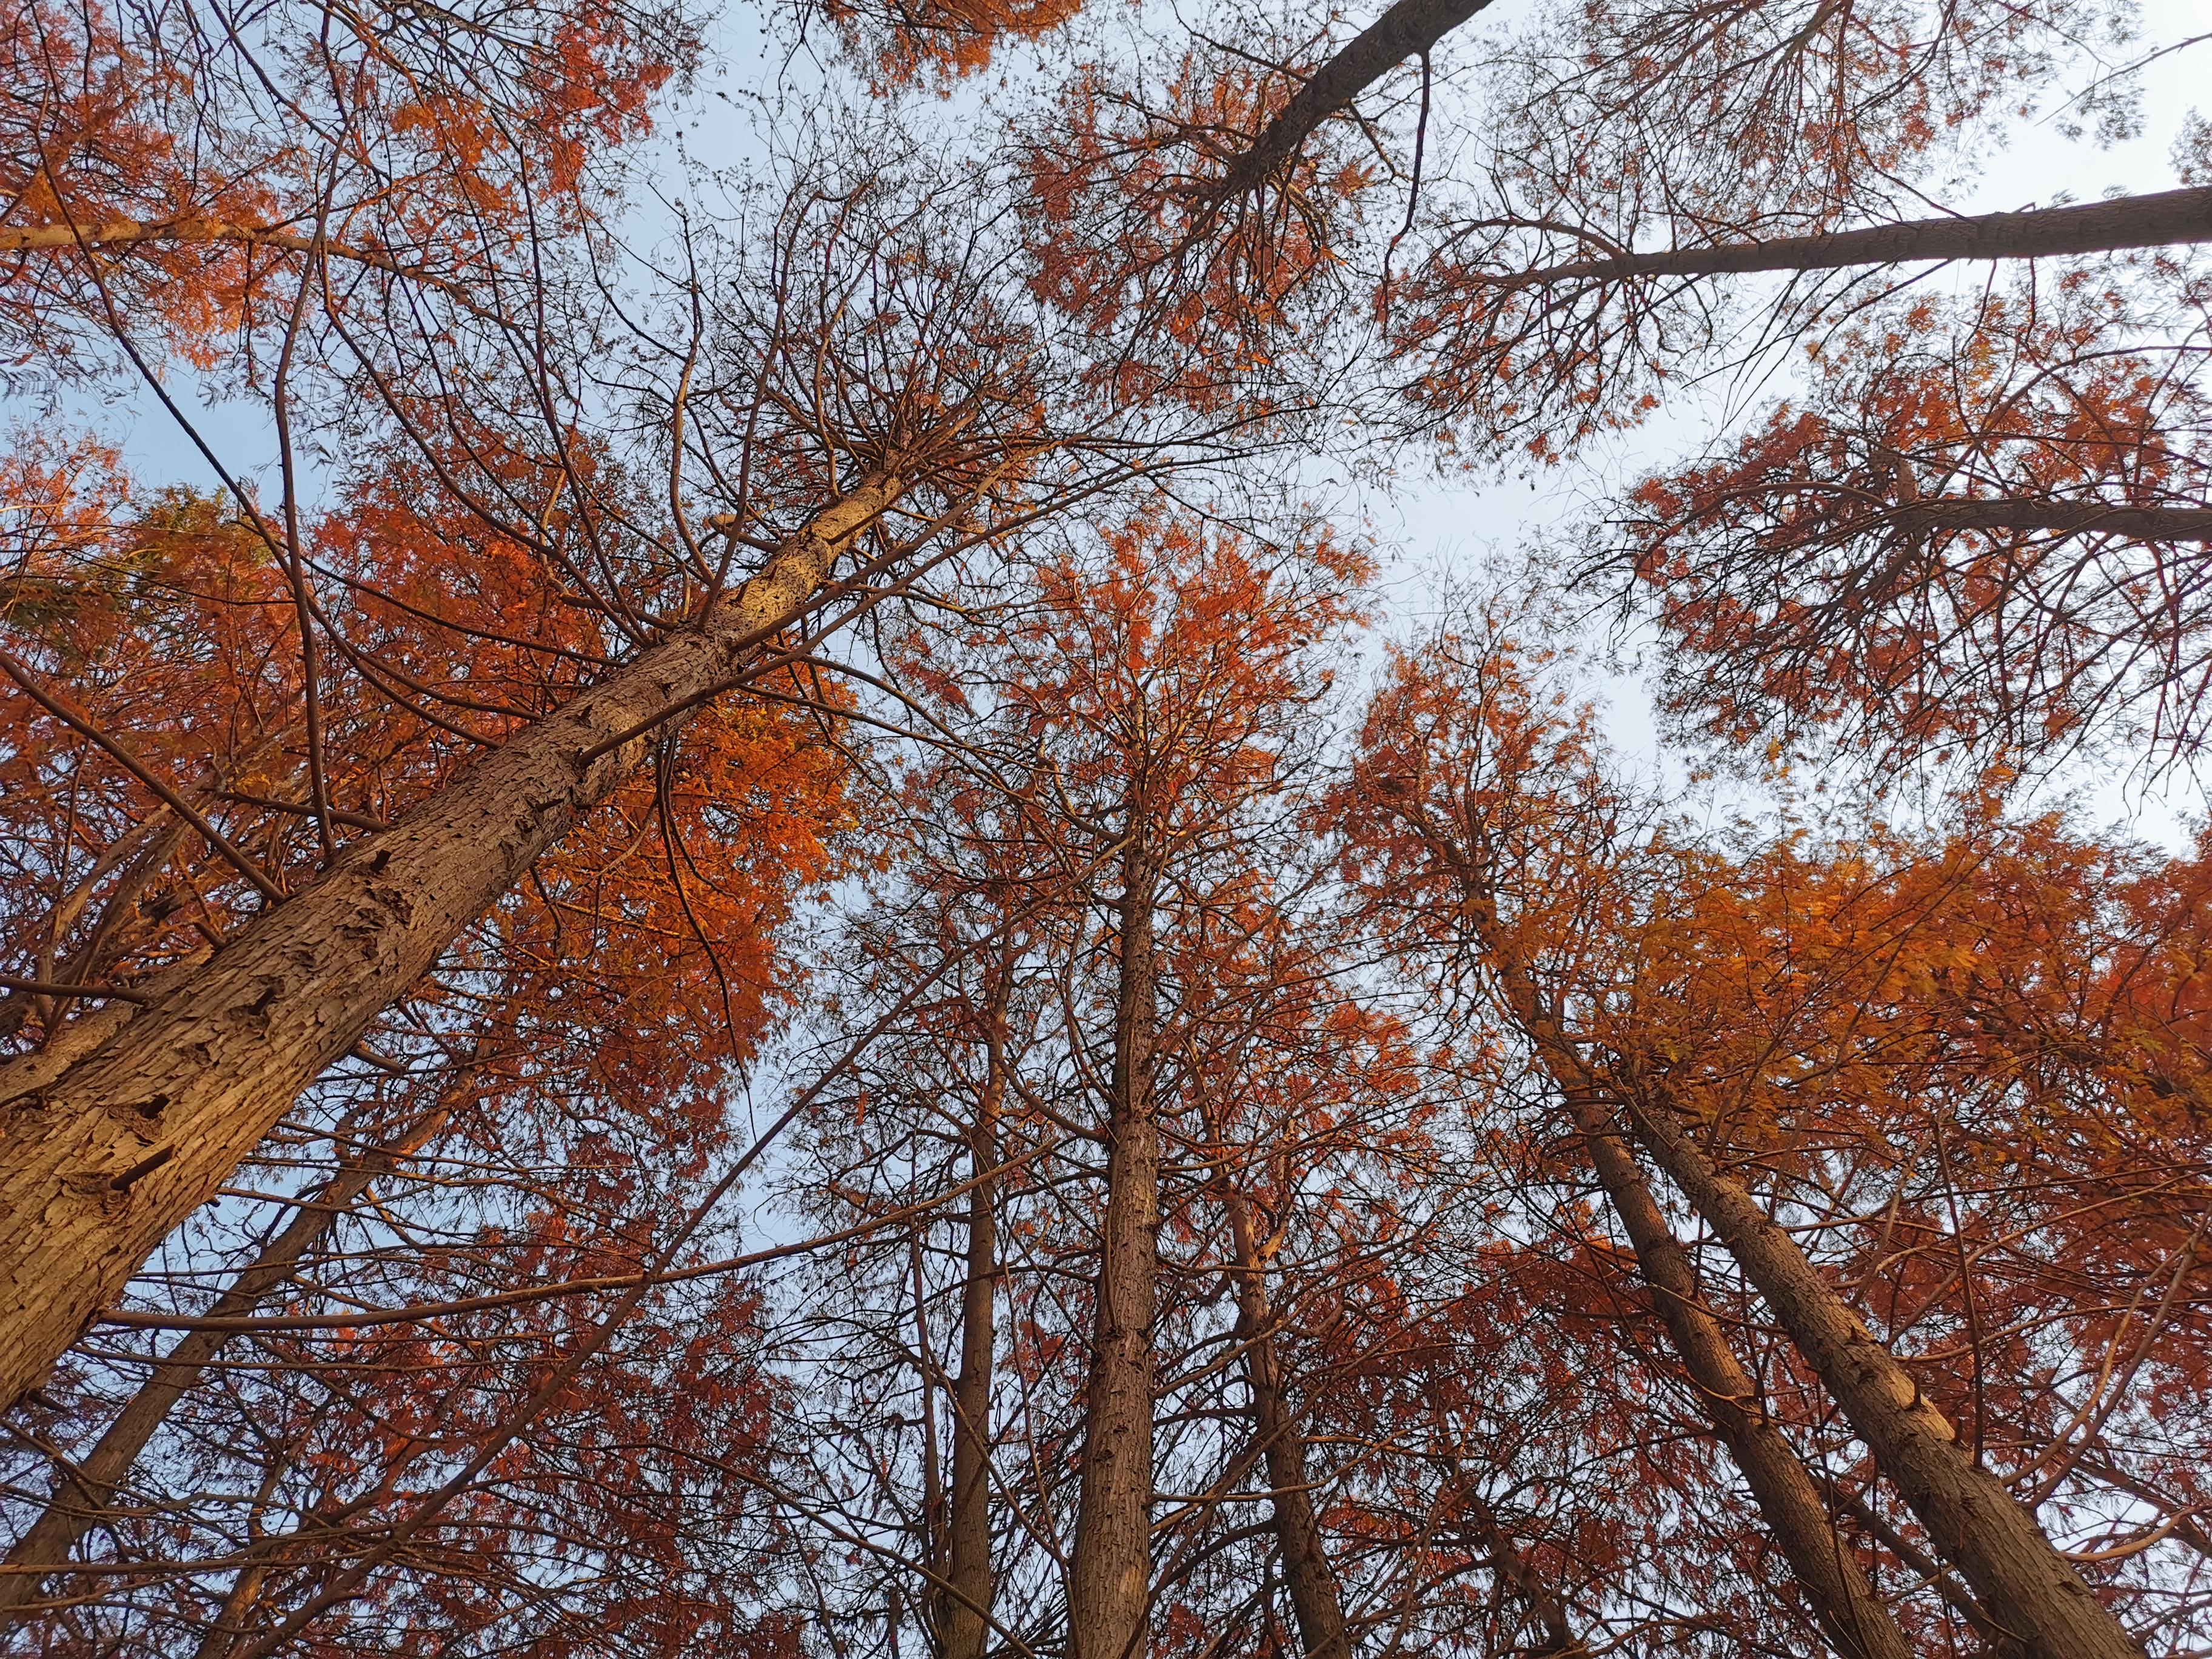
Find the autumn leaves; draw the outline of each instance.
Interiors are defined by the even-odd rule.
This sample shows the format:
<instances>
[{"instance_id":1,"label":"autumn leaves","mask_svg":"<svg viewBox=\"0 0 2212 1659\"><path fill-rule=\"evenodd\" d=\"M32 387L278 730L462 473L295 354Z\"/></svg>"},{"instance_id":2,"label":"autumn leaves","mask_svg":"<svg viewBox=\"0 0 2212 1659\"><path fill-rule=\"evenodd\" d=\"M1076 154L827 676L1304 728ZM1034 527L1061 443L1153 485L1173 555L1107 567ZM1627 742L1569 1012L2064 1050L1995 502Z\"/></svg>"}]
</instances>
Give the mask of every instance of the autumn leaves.
<instances>
[{"instance_id":1,"label":"autumn leaves","mask_svg":"<svg viewBox=\"0 0 2212 1659\"><path fill-rule=\"evenodd\" d=\"M874 110L723 177L641 144L708 50L713 21L659 7L0 7L0 323L31 422L1 467L0 1399L11 1407L4 1612L48 1652L855 1653L1114 1658L1661 1651L2118 1655L2201 1646L2205 1490L2206 872L2029 809L2021 779L2099 747L2177 768L2203 734L2203 182L2011 214L1936 211L1948 168L2022 100L2075 84L2099 7L1660 0L1602 9L1404 1L1360 20L1103 18L1070 3L826 6ZM1763 373L1793 367L1691 459L1607 490L1538 581L1650 620L1665 714L1774 793L1737 819L1634 780L1583 703L1572 625L1481 582L1414 620L1379 597L1354 494L1414 465L1567 463L1704 374ZM88 388L172 423L196 477L132 477ZM1006 78L956 139L921 100L989 63ZM1927 766L1924 817L1884 786ZM1996 274L1915 286L1931 261Z\"/></svg>"}]
</instances>

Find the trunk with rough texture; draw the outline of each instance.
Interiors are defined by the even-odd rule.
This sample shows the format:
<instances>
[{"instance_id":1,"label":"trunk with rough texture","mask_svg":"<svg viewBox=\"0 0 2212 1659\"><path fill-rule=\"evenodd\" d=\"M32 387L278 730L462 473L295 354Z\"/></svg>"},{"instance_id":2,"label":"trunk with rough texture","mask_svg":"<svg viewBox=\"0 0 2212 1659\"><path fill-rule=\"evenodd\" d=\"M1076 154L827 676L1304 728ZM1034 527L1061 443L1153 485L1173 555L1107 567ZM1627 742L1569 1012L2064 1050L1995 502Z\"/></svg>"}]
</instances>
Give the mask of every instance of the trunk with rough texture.
<instances>
[{"instance_id":1,"label":"trunk with rough texture","mask_svg":"<svg viewBox=\"0 0 2212 1659\"><path fill-rule=\"evenodd\" d=\"M1654 1304L1707 1419L1729 1449L1823 1632L1838 1652L1859 1659L1911 1659L1912 1650L1859 1565L1836 1533L1829 1511L1804 1463L1763 1408L1756 1384L1729 1343L1723 1328L1698 1291L1693 1267L1602 1103L1589 1091L1568 1089L1567 1103L1610 1202L1629 1238Z\"/></svg>"},{"instance_id":2,"label":"trunk with rough texture","mask_svg":"<svg viewBox=\"0 0 2212 1659\"><path fill-rule=\"evenodd\" d=\"M2133 507L2091 501L2039 501L2019 499L1944 499L1937 496L1881 513L1878 521L1913 532L2005 530L2107 535L2136 541L2212 541L2212 507Z\"/></svg>"},{"instance_id":3,"label":"trunk with rough texture","mask_svg":"<svg viewBox=\"0 0 2212 1659\"><path fill-rule=\"evenodd\" d=\"M1955 1565L1988 1613L2036 1659L2140 1659L2142 1650L2049 1540L2031 1513L1962 1445L1953 1425L1923 1397L1912 1377L1742 1185L1719 1171L1657 1106L1631 1100L1631 1120L1638 1138L1733 1255L1943 1556Z\"/></svg>"},{"instance_id":4,"label":"trunk with rough texture","mask_svg":"<svg viewBox=\"0 0 2212 1659\"><path fill-rule=\"evenodd\" d=\"M962 1294L960 1370L952 1390L954 1425L945 1583L938 1598L939 1645L945 1659L984 1659L990 1635L989 1613L994 1589L990 1547L989 1464L995 1340L996 1243L994 1181L984 1177L997 1164L997 1125L1006 1088L1006 1006L1010 991L1009 976L1001 971L986 1014L986 1072L969 1137L972 1187L968 1198L966 1277Z\"/></svg>"},{"instance_id":5,"label":"trunk with rough texture","mask_svg":"<svg viewBox=\"0 0 2212 1659\"><path fill-rule=\"evenodd\" d=\"M1153 914L1159 870L1139 822L1122 860L1124 883L1119 915L1120 955L1110 1083L1108 1180L1087 1383L1078 1516L1068 1573L1068 1659L1147 1659L1150 1650L1150 1516L1153 1484L1154 1319L1158 1269L1160 1147L1156 1116L1154 1042L1158 1007Z\"/></svg>"},{"instance_id":6,"label":"trunk with rough texture","mask_svg":"<svg viewBox=\"0 0 2212 1659\"><path fill-rule=\"evenodd\" d=\"M170 970L145 987L151 1000L99 1048L7 1107L0 1125L0 1406L33 1387L98 1310L118 1296L157 1243L218 1189L308 1084L429 969L446 946L653 753L671 710L711 695L821 593L836 554L898 498L900 480L872 474L787 541L698 629L672 638L502 745L391 830L356 842L315 883L239 931L205 964Z\"/></svg>"},{"instance_id":7,"label":"trunk with rough texture","mask_svg":"<svg viewBox=\"0 0 2212 1659\"><path fill-rule=\"evenodd\" d=\"M2212 186L2136 195L2056 208L1914 220L1824 234L1638 253L1608 258L1576 261L1497 278L1505 287L1541 286L1566 282L1820 270L1932 261L2030 259L2212 241Z\"/></svg>"},{"instance_id":8,"label":"trunk with rough texture","mask_svg":"<svg viewBox=\"0 0 2212 1659\"><path fill-rule=\"evenodd\" d=\"M1283 1572L1306 1659L1351 1659L1340 1590L1327 1557L1310 1496L1304 1433L1285 1396L1273 1340L1274 1323L1248 1205L1231 1188L1223 1194L1237 1258L1237 1299L1254 1424L1270 1487L1273 1523L1283 1562Z\"/></svg>"},{"instance_id":9,"label":"trunk with rough texture","mask_svg":"<svg viewBox=\"0 0 2212 1659\"><path fill-rule=\"evenodd\" d=\"M64 1565L76 1543L100 1521L121 1483L169 1413L218 1355L231 1333L217 1328L189 1331L160 1362L87 1456L70 1468L45 1511L8 1553L0 1578L0 1624L36 1599L46 1575ZM343 1162L332 1177L301 1200L294 1218L274 1236L207 1311L210 1322L248 1316L327 1236L376 1180L426 1143L449 1117L455 1090L447 1090L445 1098L410 1121L385 1141Z\"/></svg>"}]
</instances>

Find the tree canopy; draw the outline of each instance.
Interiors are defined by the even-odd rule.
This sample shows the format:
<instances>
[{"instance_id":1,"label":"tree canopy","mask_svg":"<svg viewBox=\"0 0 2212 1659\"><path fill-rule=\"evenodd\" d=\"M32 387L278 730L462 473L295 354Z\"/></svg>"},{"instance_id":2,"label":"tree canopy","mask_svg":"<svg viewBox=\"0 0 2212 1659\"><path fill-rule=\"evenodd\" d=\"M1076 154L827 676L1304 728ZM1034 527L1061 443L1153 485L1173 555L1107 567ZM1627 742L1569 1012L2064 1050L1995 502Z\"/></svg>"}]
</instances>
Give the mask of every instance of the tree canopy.
<instances>
[{"instance_id":1,"label":"tree canopy","mask_svg":"<svg viewBox=\"0 0 2212 1659\"><path fill-rule=\"evenodd\" d=\"M799 4L0 1L0 1645L24 1655L586 1659L1334 1659L1753 1654L2176 1659L2212 1650L2212 858L2197 769L2212 724L2212 125L2143 92L2212 58L2180 7L2113 0L1399 0L1366 13L1052 0L828 0ZM2100 167L2103 144L2132 175L2093 200L1989 185L2008 146ZM2165 844L2110 823L2113 777L2185 803ZM1443 498L1490 544L1455 570L1410 530ZM1506 501L1563 480L1524 531Z\"/></svg>"}]
</instances>

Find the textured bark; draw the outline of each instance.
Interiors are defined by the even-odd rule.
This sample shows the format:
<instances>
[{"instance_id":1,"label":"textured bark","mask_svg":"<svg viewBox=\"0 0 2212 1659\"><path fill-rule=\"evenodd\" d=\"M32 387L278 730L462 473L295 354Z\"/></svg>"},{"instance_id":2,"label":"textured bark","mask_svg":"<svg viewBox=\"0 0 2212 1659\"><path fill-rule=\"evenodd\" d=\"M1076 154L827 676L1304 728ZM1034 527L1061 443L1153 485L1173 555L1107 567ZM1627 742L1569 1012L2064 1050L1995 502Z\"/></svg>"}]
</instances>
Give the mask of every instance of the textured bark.
<instances>
[{"instance_id":1,"label":"textured bark","mask_svg":"<svg viewBox=\"0 0 2212 1659\"><path fill-rule=\"evenodd\" d=\"M1899 507L1882 514L1881 521L1916 532L2004 530L2103 534L2138 541L2201 541L2212 539L2212 507L2131 507L2088 501L2009 500L1948 500L1935 498Z\"/></svg>"},{"instance_id":2,"label":"textured bark","mask_svg":"<svg viewBox=\"0 0 2212 1659\"><path fill-rule=\"evenodd\" d=\"M945 1589L939 1595L937 1622L943 1659L984 1659L990 1634L989 1613L994 1587L990 1547L989 1474L991 1407L995 1352L995 1298L998 1274L995 1222L996 1182L985 1176L997 1164L997 1125L1006 1088L1006 1008L1011 986L1003 970L994 986L986 1015L984 1081L969 1134L972 1187L968 1198L966 1276L962 1295L960 1370L952 1390L954 1431Z\"/></svg>"},{"instance_id":3,"label":"textured bark","mask_svg":"<svg viewBox=\"0 0 2212 1659\"><path fill-rule=\"evenodd\" d=\"M1304 1435L1285 1397L1273 1339L1274 1318L1266 1288L1249 1206L1233 1187L1223 1194L1237 1260L1236 1285L1246 1376L1251 1395L1253 1419L1272 1493L1273 1520L1283 1564L1283 1573L1306 1659L1351 1659L1340 1589L1326 1554L1311 1500Z\"/></svg>"},{"instance_id":4,"label":"textured bark","mask_svg":"<svg viewBox=\"0 0 2212 1659\"><path fill-rule=\"evenodd\" d=\"M1958 1568L1988 1613L2035 1659L2139 1659L2142 1651L2051 1542L2030 1512L1961 1444L1953 1425L1922 1395L1915 1381L1742 1185L1717 1170L1658 1106L1632 1099L1630 1116L1637 1138L1734 1256L1942 1553Z\"/></svg>"},{"instance_id":5,"label":"textured bark","mask_svg":"<svg viewBox=\"0 0 2212 1659\"><path fill-rule=\"evenodd\" d=\"M1319 67L1243 153L1233 159L1216 189L1224 198L1255 189L1294 155L1314 130L1402 61L1416 56L1425 57L1441 38L1484 9L1491 0L1398 0L1382 15Z\"/></svg>"},{"instance_id":6,"label":"textured bark","mask_svg":"<svg viewBox=\"0 0 2212 1659\"><path fill-rule=\"evenodd\" d=\"M2212 241L2212 188L2201 186L2049 209L1908 221L1829 234L1676 249L1574 262L1495 277L1500 286L1514 288L1661 276L1825 270L1928 261L2026 259Z\"/></svg>"},{"instance_id":7,"label":"textured bark","mask_svg":"<svg viewBox=\"0 0 2212 1659\"><path fill-rule=\"evenodd\" d=\"M1600 1100L1586 1089L1567 1089L1569 1108L1613 1207L1627 1234L1659 1316L1709 1421L1735 1460L1825 1635L1838 1652L1859 1659L1911 1659L1912 1650L1834 1527L1809 1471L1763 1408L1757 1389L1699 1291L1687 1252L1669 1228L1648 1183Z\"/></svg>"},{"instance_id":8,"label":"textured bark","mask_svg":"<svg viewBox=\"0 0 2212 1659\"><path fill-rule=\"evenodd\" d=\"M70 1468L45 1511L8 1553L0 1577L0 1625L36 1599L46 1575L65 1564L78 1540L98 1524L141 1453L173 1408L218 1355L231 1334L216 1328L190 1330L155 1368L87 1456ZM457 1090L448 1090L444 1098L380 1144L344 1160L332 1177L301 1200L295 1213L208 1310L206 1318L217 1321L246 1316L285 1281L377 1180L426 1143L447 1120Z\"/></svg>"},{"instance_id":9,"label":"textured bark","mask_svg":"<svg viewBox=\"0 0 2212 1659\"><path fill-rule=\"evenodd\" d=\"M820 594L836 553L897 499L900 480L872 474L787 541L698 629L672 638L504 744L392 829L356 842L319 881L240 930L203 966L170 970L145 987L154 1000L100 1048L14 1103L0 1127L0 1401L11 1402L36 1383L100 1307L113 1300L160 1240L215 1193L306 1086L429 969L445 947L646 759L667 726L655 717L716 690Z\"/></svg>"},{"instance_id":10,"label":"textured bark","mask_svg":"<svg viewBox=\"0 0 2212 1659\"><path fill-rule=\"evenodd\" d=\"M1068 1659L1146 1659L1150 1651L1150 1515L1153 1485L1154 1320L1158 1261L1160 1146L1156 1116L1154 1043L1158 1000L1153 930L1158 866L1139 817L1122 861L1124 883L1119 915L1120 945L1109 1102L1108 1185L1086 1394L1079 1510L1068 1575Z\"/></svg>"}]
</instances>

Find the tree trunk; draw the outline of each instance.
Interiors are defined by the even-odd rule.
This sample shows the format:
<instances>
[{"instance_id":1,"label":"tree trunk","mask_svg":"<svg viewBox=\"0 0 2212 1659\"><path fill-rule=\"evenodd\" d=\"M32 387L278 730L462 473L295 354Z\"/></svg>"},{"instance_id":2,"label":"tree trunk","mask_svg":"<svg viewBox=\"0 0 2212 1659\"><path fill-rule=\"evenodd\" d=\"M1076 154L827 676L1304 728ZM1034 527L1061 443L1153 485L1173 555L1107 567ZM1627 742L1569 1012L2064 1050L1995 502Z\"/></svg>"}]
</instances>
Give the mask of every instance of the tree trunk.
<instances>
[{"instance_id":1,"label":"tree trunk","mask_svg":"<svg viewBox=\"0 0 2212 1659\"><path fill-rule=\"evenodd\" d=\"M1146 1659L1150 1650L1150 1515L1153 1484L1154 1321L1159 1226L1159 1140L1156 1117L1154 1044L1158 1001L1152 920L1159 865L1139 821L1122 860L1124 885L1120 908L1120 956L1109 1101L1108 1182L1088 1376L1078 1516L1068 1576L1068 1659Z\"/></svg>"},{"instance_id":2,"label":"tree trunk","mask_svg":"<svg viewBox=\"0 0 2212 1659\"><path fill-rule=\"evenodd\" d=\"M1595 1094L1562 1081L1571 1114L1629 1239L1657 1311L1707 1418L1736 1462L1821 1629L1838 1652L1858 1659L1912 1659L1912 1650L1837 1531L1812 1475L1762 1407L1756 1384L1731 1348L1721 1325L1702 1297L1688 1254L1667 1223L1645 1178Z\"/></svg>"},{"instance_id":3,"label":"tree trunk","mask_svg":"<svg viewBox=\"0 0 2212 1659\"><path fill-rule=\"evenodd\" d=\"M0 1578L0 1626L37 1597L45 1576L65 1565L75 1545L101 1519L117 1489L170 1412L215 1359L231 1334L220 1329L190 1330L155 1368L88 1455L65 1473L46 1509L8 1553ZM383 1142L344 1162L332 1177L300 1202L297 1212L207 1311L210 1321L246 1316L297 1267L376 1180L426 1143L449 1117L458 1086Z\"/></svg>"},{"instance_id":4,"label":"tree trunk","mask_svg":"<svg viewBox=\"0 0 2212 1659\"><path fill-rule=\"evenodd\" d=\"M1629 1115L1637 1137L1733 1255L1942 1553L1960 1569L1984 1608L2037 1659L2140 1659L2142 1651L1996 1477L1977 1463L1947 1419L1921 1395L1917 1384L1742 1185L1719 1171L1657 1106L1632 1097Z\"/></svg>"},{"instance_id":5,"label":"tree trunk","mask_svg":"<svg viewBox=\"0 0 2212 1659\"><path fill-rule=\"evenodd\" d=\"M1214 191L1220 200L1256 189L1277 169L1293 156L1314 130L1402 61L1418 56L1424 58L1443 36L1486 9L1491 0L1398 0L1374 22L1322 64L1242 154L1233 159Z\"/></svg>"},{"instance_id":6,"label":"tree trunk","mask_svg":"<svg viewBox=\"0 0 2212 1659\"><path fill-rule=\"evenodd\" d=\"M1248 1385L1251 1392L1254 1431L1260 1443L1272 1494L1273 1517L1290 1596L1306 1659L1351 1659L1340 1591L1327 1557L1310 1496L1304 1432L1285 1400L1273 1340L1274 1325L1248 1205L1232 1187L1223 1194L1237 1259L1236 1287Z\"/></svg>"},{"instance_id":7,"label":"tree trunk","mask_svg":"<svg viewBox=\"0 0 2212 1659\"><path fill-rule=\"evenodd\" d=\"M2023 259L2212 241L2212 187L2197 187L2046 209L1925 219L1759 242L1728 243L1579 261L1495 277L1498 285L1512 288L1659 276L1826 270L1926 261Z\"/></svg>"},{"instance_id":8,"label":"tree trunk","mask_svg":"<svg viewBox=\"0 0 2212 1659\"><path fill-rule=\"evenodd\" d=\"M990 1548L989 1468L995 1336L996 1246L995 1182L984 1177L998 1161L997 1125L1006 1088L1006 1010L1012 987L1003 964L986 1013L986 1075L969 1134L972 1187L968 1198L966 1278L962 1294L960 1370L952 1391L954 1431L945 1588L939 1595L938 1627L943 1659L983 1659L988 1644L994 1582Z\"/></svg>"},{"instance_id":9,"label":"tree trunk","mask_svg":"<svg viewBox=\"0 0 2212 1659\"><path fill-rule=\"evenodd\" d=\"M716 690L820 593L836 554L897 499L901 480L873 473L789 539L698 629L670 639L494 751L392 829L356 842L316 883L240 930L205 965L164 973L146 988L155 999L101 1048L14 1105L0 1128L0 1401L11 1403L38 1382L99 1309L118 1295L154 1247L218 1188L307 1085L431 968L443 949L647 757L668 727L655 717Z\"/></svg>"},{"instance_id":10,"label":"tree trunk","mask_svg":"<svg viewBox=\"0 0 2212 1659\"><path fill-rule=\"evenodd\" d=\"M1879 521L1916 532L2006 530L2106 534L2138 541L2202 541L2212 539L2212 507L2132 507L2091 501L1947 500L1938 497L1904 505L1881 514Z\"/></svg>"}]
</instances>

